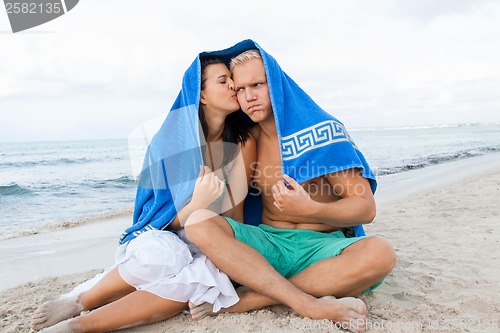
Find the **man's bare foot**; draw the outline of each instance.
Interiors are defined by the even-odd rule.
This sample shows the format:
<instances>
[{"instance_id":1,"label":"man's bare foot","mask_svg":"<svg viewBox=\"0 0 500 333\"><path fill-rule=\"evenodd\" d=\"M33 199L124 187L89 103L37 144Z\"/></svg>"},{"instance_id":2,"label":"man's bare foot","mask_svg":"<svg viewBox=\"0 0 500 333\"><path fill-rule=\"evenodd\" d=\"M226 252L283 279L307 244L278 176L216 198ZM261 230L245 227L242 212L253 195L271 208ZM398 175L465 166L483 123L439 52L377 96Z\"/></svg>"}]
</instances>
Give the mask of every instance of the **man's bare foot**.
<instances>
[{"instance_id":1,"label":"man's bare foot","mask_svg":"<svg viewBox=\"0 0 500 333\"><path fill-rule=\"evenodd\" d=\"M352 297L348 297L337 299L332 296L326 296L317 299L317 305L316 309L312 314L307 316L313 319L326 319L331 320L337 324L339 328L355 333L364 332L366 329L366 305L362 300Z\"/></svg>"},{"instance_id":2,"label":"man's bare foot","mask_svg":"<svg viewBox=\"0 0 500 333\"><path fill-rule=\"evenodd\" d=\"M77 301L77 297L72 299L64 299L54 300L46 302L39 307L38 307L32 317L31 324L32 328L37 331L42 329L48 327L52 326L62 321L67 319L72 318L78 315L84 310L82 305Z\"/></svg>"},{"instance_id":3,"label":"man's bare foot","mask_svg":"<svg viewBox=\"0 0 500 333\"><path fill-rule=\"evenodd\" d=\"M207 316L216 316L218 313L212 311L213 309L213 304L207 303L206 302L199 305L196 305L190 302L188 303L189 307L192 318L196 320L201 319Z\"/></svg>"}]
</instances>

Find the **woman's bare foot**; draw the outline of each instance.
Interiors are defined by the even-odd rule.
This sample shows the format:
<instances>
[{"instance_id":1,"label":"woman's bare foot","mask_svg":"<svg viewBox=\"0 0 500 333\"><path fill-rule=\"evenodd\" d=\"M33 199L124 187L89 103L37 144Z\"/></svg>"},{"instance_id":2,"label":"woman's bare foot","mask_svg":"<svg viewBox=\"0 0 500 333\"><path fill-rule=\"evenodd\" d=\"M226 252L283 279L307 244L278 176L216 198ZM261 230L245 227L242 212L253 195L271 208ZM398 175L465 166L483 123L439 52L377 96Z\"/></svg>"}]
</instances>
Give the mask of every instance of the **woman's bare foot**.
<instances>
[{"instance_id":1,"label":"woman's bare foot","mask_svg":"<svg viewBox=\"0 0 500 333\"><path fill-rule=\"evenodd\" d=\"M364 332L366 329L366 305L362 300L352 297L348 297L337 299L332 296L326 296L317 299L317 304L311 313L306 316L315 319L326 319L331 320L337 324L339 328L355 333Z\"/></svg>"},{"instance_id":2,"label":"woman's bare foot","mask_svg":"<svg viewBox=\"0 0 500 333\"><path fill-rule=\"evenodd\" d=\"M77 331L73 324L70 322L73 320L69 319L64 321L60 322L53 326L45 328L38 333L76 333Z\"/></svg>"},{"instance_id":3,"label":"woman's bare foot","mask_svg":"<svg viewBox=\"0 0 500 333\"><path fill-rule=\"evenodd\" d=\"M78 301L76 297L72 299L64 299L54 300L46 302L39 307L38 307L32 317L31 324L32 328L37 331L42 329L48 327L52 326L62 321L67 319L72 318L80 314L84 309L82 305Z\"/></svg>"}]
</instances>

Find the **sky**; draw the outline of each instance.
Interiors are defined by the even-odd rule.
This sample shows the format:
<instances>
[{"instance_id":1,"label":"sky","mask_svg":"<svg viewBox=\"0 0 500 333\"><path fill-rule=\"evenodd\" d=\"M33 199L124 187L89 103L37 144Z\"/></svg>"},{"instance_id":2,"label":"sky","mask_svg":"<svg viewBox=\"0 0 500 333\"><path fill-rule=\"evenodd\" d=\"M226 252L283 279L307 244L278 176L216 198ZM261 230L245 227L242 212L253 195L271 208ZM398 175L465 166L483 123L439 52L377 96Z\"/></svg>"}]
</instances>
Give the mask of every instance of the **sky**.
<instances>
[{"instance_id":1,"label":"sky","mask_svg":"<svg viewBox=\"0 0 500 333\"><path fill-rule=\"evenodd\" d=\"M351 128L391 127L500 121L500 1L464 0L427 0L411 1L389 0L345 0L271 1L267 0L237 1L179 1L81 0L73 10L50 22L23 32L12 34L6 12L0 11L0 142L125 138L141 124L169 110L180 89L183 74L199 52L227 48L244 39L252 39L275 58L284 70L321 106Z\"/></svg>"}]
</instances>

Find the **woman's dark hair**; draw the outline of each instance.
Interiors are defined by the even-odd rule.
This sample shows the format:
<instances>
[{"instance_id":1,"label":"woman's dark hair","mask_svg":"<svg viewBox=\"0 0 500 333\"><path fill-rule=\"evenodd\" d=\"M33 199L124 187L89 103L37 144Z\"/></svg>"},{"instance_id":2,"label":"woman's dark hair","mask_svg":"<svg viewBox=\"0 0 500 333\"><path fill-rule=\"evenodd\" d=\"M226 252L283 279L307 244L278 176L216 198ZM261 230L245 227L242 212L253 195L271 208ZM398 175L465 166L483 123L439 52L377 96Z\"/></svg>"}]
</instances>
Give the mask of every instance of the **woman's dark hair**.
<instances>
[{"instance_id":1,"label":"woman's dark hair","mask_svg":"<svg viewBox=\"0 0 500 333\"><path fill-rule=\"evenodd\" d=\"M224 128L222 134L222 138L223 142L234 143L231 145L224 145L224 154L223 165L226 165L233 160L238 150L238 144L244 144L249 136L249 131L248 120L244 119L245 115L239 110L228 115L225 119ZM206 77L206 69L209 65L220 64L225 64L222 59L210 56L210 57L201 58L201 90L205 89ZM208 139L208 124L207 124L204 112L200 103L199 110L199 118L205 139Z\"/></svg>"}]
</instances>

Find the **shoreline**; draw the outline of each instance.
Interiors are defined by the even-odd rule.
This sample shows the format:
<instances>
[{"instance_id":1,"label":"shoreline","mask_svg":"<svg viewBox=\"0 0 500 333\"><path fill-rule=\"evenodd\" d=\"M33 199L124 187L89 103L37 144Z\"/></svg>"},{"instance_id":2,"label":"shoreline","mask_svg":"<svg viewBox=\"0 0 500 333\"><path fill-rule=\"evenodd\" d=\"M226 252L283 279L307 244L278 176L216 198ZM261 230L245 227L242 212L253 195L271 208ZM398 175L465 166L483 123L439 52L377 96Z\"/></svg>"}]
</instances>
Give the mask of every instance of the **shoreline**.
<instances>
[{"instance_id":1,"label":"shoreline","mask_svg":"<svg viewBox=\"0 0 500 333\"><path fill-rule=\"evenodd\" d=\"M467 177L493 170L500 169L500 152L439 164L424 168L400 173L381 176L377 178L378 186L375 195L377 206L386 204L404 197L436 187L443 186Z\"/></svg>"},{"instance_id":2,"label":"shoreline","mask_svg":"<svg viewBox=\"0 0 500 333\"><path fill-rule=\"evenodd\" d=\"M116 210L98 214L87 216L66 221L61 221L39 225L28 228L16 230L6 230L4 234L0 236L0 242L5 240L45 233L55 232L56 231L69 229L101 222L107 223L105 222L113 219L127 216L128 218L133 212L133 207L124 207L124 208Z\"/></svg>"},{"instance_id":3,"label":"shoreline","mask_svg":"<svg viewBox=\"0 0 500 333\"><path fill-rule=\"evenodd\" d=\"M0 241L0 264L2 268L0 275L0 292L1 292L27 282L31 282L45 277L79 273L96 269L103 269L112 265L114 261L114 254L118 245L119 235L131 224L132 214L128 214L79 225L74 227L50 231L41 232L33 235L11 238Z\"/></svg>"}]
</instances>

